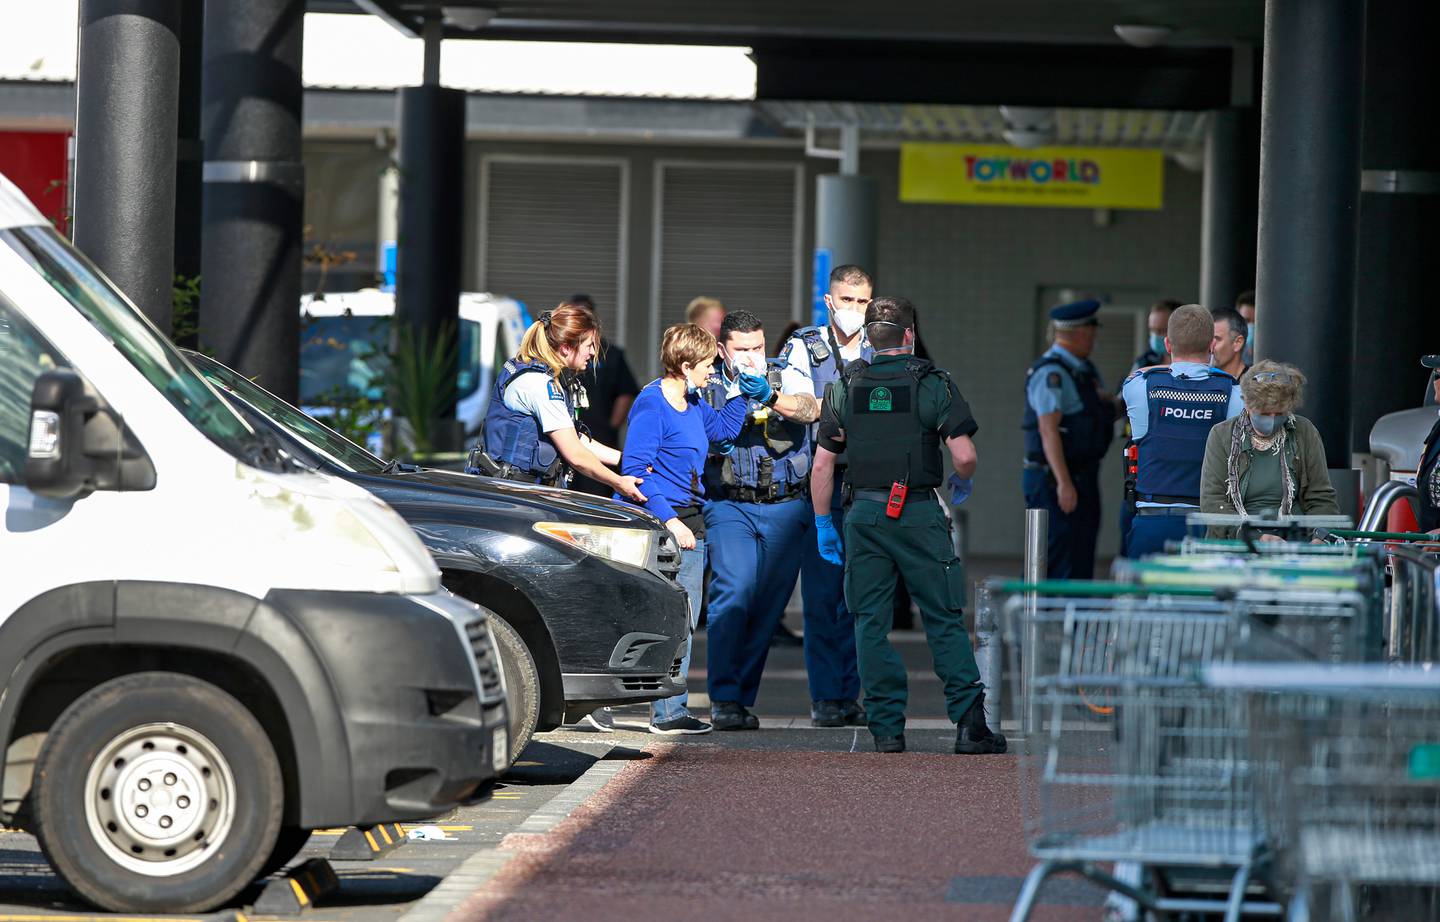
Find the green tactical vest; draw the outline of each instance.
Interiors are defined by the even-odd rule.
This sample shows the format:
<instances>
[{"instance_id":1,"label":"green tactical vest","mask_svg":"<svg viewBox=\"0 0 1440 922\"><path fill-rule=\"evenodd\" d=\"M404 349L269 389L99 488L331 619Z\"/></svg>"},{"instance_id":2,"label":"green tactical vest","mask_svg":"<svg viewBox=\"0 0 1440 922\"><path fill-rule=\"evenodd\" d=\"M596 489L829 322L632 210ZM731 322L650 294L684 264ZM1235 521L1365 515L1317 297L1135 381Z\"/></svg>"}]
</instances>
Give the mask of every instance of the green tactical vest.
<instances>
[{"instance_id":1,"label":"green tactical vest","mask_svg":"<svg viewBox=\"0 0 1440 922\"><path fill-rule=\"evenodd\" d=\"M944 481L937 426L925 426L920 419L919 399L921 381L935 370L928 360L908 358L902 362L887 362L877 365L853 363L842 380L847 394L842 421L848 462L846 480L852 489L889 489L894 482L907 478L911 489L924 489L940 486Z\"/></svg>"}]
</instances>

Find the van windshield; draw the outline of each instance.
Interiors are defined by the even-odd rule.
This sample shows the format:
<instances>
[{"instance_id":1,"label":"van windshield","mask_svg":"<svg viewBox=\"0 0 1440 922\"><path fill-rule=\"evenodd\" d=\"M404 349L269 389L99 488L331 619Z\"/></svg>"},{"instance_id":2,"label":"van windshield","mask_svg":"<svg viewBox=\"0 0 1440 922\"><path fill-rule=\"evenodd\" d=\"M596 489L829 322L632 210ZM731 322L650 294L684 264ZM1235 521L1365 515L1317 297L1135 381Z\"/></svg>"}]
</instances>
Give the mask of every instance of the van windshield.
<instances>
[{"instance_id":1,"label":"van windshield","mask_svg":"<svg viewBox=\"0 0 1440 922\"><path fill-rule=\"evenodd\" d=\"M255 433L183 359L176 347L129 303L83 254L73 248L50 226L22 226L0 232L0 239L22 257L122 354L190 423L231 454L251 462L256 442Z\"/></svg>"},{"instance_id":2,"label":"van windshield","mask_svg":"<svg viewBox=\"0 0 1440 922\"><path fill-rule=\"evenodd\" d=\"M213 384L230 392L276 423L298 441L327 456L344 469L357 473L376 473L388 468L386 462L277 397L228 367L205 356L193 355L192 360L201 373Z\"/></svg>"},{"instance_id":3,"label":"van windshield","mask_svg":"<svg viewBox=\"0 0 1440 922\"><path fill-rule=\"evenodd\" d=\"M389 357L387 351L391 328L390 316L362 316L345 314L336 316L307 316L302 320L300 374L300 404L305 407L328 406L362 397L371 401L384 401L386 397L384 384ZM463 319L460 323L458 395L460 399L474 392L479 383L480 324Z\"/></svg>"}]
</instances>

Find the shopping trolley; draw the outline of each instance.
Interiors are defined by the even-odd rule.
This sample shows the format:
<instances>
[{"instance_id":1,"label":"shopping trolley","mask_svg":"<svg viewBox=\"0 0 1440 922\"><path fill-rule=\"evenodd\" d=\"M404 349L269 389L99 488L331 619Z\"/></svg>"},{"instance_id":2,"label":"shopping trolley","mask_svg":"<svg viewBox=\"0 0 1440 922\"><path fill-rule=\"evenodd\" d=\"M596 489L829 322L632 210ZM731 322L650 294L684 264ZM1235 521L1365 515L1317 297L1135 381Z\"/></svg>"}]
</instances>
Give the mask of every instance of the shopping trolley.
<instances>
[{"instance_id":1,"label":"shopping trolley","mask_svg":"<svg viewBox=\"0 0 1440 922\"><path fill-rule=\"evenodd\" d=\"M1440 672L1413 666L1325 666L1282 664L1225 664L1208 668L1205 681L1215 689L1243 692L1250 744L1255 761L1257 823L1265 828L1273 854L1272 875L1290 899L1288 918L1295 922L1332 917L1349 922L1363 918L1414 920L1440 918L1440 696Z\"/></svg>"},{"instance_id":2,"label":"shopping trolley","mask_svg":"<svg viewBox=\"0 0 1440 922\"><path fill-rule=\"evenodd\" d=\"M1338 626L1345 638L1358 636L1348 621L1364 612L1364 600L1354 592L1296 587L1277 589L1056 582L1035 584L1007 583L995 587L1005 595L1006 639L1013 658L1029 658L1011 667L1030 729L1021 752L1021 786L1030 851L1040 862L1029 874L1011 917L1013 922L1027 919L1046 880L1056 873L1075 872L1153 912L1214 912L1236 921L1242 913L1279 915L1280 904L1252 893L1252 879L1265 883L1266 856L1264 831L1256 827L1248 750L1235 698L1201 683L1203 666L1257 657L1268 661L1312 660L1308 639L1318 625ZM1228 885L1219 896L1170 894L1173 873L1181 868L1228 872ZM1137 880L1126 880L1100 867L1111 862L1138 867Z\"/></svg>"}]
</instances>

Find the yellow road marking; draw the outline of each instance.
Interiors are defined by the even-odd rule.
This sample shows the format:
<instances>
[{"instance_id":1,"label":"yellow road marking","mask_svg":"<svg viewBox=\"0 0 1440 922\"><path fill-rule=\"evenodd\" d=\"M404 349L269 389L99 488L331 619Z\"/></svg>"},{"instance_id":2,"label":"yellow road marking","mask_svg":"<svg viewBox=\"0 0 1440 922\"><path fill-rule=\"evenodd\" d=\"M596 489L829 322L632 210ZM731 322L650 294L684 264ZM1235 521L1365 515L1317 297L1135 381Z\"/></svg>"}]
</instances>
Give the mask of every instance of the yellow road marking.
<instances>
[{"instance_id":1,"label":"yellow road marking","mask_svg":"<svg viewBox=\"0 0 1440 922\"><path fill-rule=\"evenodd\" d=\"M291 887L296 896L299 903L302 908L309 904L309 898L298 881L292 878L290 881Z\"/></svg>"},{"instance_id":2,"label":"yellow road marking","mask_svg":"<svg viewBox=\"0 0 1440 922\"><path fill-rule=\"evenodd\" d=\"M512 767L537 767L542 766L546 763L536 761L521 760L514 763Z\"/></svg>"},{"instance_id":3,"label":"yellow road marking","mask_svg":"<svg viewBox=\"0 0 1440 922\"><path fill-rule=\"evenodd\" d=\"M521 799L521 794L491 794L492 799Z\"/></svg>"}]
</instances>

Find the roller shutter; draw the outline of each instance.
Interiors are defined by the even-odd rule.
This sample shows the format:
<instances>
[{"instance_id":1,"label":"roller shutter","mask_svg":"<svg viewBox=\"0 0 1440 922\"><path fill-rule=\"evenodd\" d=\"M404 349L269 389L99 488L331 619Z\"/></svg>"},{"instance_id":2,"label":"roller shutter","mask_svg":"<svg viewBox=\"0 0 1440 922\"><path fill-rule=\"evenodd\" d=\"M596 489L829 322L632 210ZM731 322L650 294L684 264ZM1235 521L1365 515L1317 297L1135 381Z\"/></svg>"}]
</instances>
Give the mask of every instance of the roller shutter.
<instances>
[{"instance_id":1,"label":"roller shutter","mask_svg":"<svg viewBox=\"0 0 1440 922\"><path fill-rule=\"evenodd\" d=\"M624 295L622 264L624 256L623 226L625 183L623 164L614 161L554 160L487 157L482 164L483 207L481 251L481 285L486 291L510 296L525 302L534 316L576 292L588 293L595 299L606 335L613 338L619 335L617 306Z\"/></svg>"},{"instance_id":2,"label":"roller shutter","mask_svg":"<svg viewBox=\"0 0 1440 922\"><path fill-rule=\"evenodd\" d=\"M787 164L740 167L715 164L660 164L660 222L658 287L660 328L683 320L686 306L695 295L718 297L730 309L746 309L756 314L764 324L772 349L780 332L795 316L799 297L797 256L798 170Z\"/></svg>"}]
</instances>

